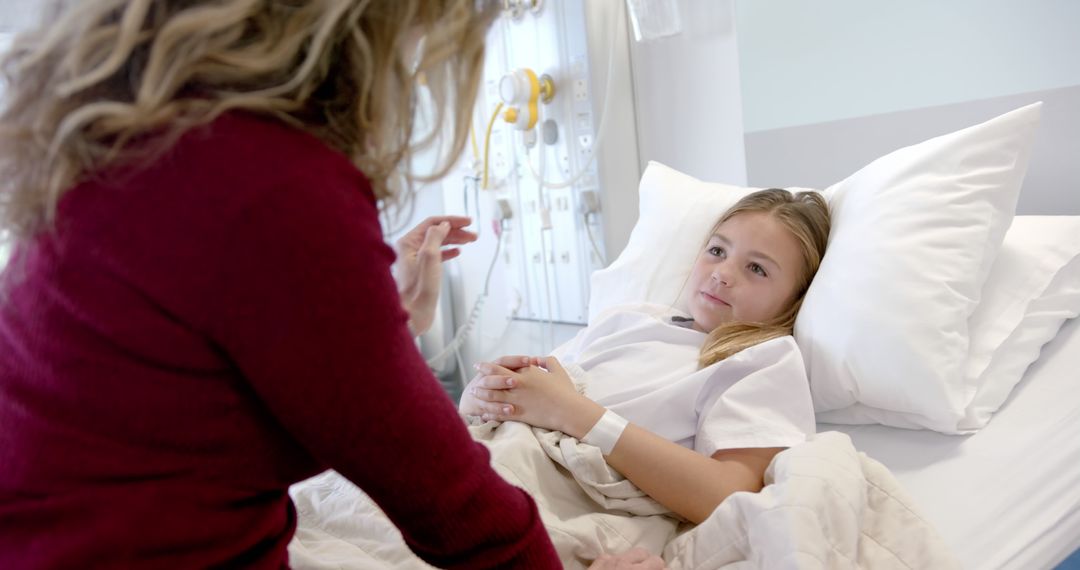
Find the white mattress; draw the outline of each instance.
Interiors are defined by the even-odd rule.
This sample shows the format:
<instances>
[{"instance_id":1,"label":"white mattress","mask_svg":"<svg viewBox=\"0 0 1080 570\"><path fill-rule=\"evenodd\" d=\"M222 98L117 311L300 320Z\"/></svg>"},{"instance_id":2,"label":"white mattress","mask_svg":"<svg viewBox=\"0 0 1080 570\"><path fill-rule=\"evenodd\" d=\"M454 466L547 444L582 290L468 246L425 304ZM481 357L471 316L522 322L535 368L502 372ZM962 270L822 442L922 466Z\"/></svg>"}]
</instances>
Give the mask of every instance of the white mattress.
<instances>
[{"instance_id":1,"label":"white mattress","mask_svg":"<svg viewBox=\"0 0 1080 570\"><path fill-rule=\"evenodd\" d=\"M819 424L818 431L837 430L850 434L857 448L889 467L966 567L974 569L1029 569L1052 568L1080 547L1080 318L1066 322L1053 341L1045 346L1038 361L1031 366L1004 406L983 430L971 436L949 436L927 431L914 431L878 426L843 426Z\"/></svg>"}]
</instances>

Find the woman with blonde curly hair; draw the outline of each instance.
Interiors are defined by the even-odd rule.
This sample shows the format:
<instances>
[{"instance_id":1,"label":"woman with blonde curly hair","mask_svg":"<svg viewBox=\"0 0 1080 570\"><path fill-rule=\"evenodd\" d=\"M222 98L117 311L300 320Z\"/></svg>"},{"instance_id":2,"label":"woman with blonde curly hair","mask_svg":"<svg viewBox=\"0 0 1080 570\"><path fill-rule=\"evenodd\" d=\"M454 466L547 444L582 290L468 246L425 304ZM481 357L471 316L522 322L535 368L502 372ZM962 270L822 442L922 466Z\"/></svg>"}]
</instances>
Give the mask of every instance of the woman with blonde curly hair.
<instances>
[{"instance_id":1,"label":"woman with blonde curly hair","mask_svg":"<svg viewBox=\"0 0 1080 570\"><path fill-rule=\"evenodd\" d=\"M464 218L429 219L400 242L396 284L378 218L380 205L394 203L411 180L405 167L419 148L438 143L450 151L432 177L444 175L464 147L483 60L483 40L497 8L478 0L68 0L51 3L46 24L19 37L3 64L8 93L0 117L0 223L15 242L15 255L4 274L0 326L0 567L283 567L297 520L287 486L330 467L339 471L373 497L400 529L411 548L432 565L450 567L558 567L558 561L531 499L496 475L417 351L410 331L430 326L442 245L473 241ZM414 112L421 88L435 111L432 133L414 133Z\"/></svg>"}]
</instances>

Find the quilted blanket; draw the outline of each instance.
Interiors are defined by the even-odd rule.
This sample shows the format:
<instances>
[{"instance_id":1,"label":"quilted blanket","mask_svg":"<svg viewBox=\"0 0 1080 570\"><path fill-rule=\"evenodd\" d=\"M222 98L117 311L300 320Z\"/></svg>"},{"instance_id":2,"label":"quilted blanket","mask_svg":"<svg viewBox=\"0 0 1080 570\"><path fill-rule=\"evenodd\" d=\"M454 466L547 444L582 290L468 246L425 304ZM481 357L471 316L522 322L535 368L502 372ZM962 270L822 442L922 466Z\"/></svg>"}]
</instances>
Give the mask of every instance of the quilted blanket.
<instances>
[{"instance_id":1,"label":"quilted blanket","mask_svg":"<svg viewBox=\"0 0 1080 570\"><path fill-rule=\"evenodd\" d=\"M701 525L690 525L647 496L605 463L599 450L560 433L530 427L516 422L490 423L470 427L474 437L490 448L493 467L507 480L532 494L565 567L582 569L603 552L622 552L636 545L660 555L671 569L800 568L947 569L959 566L933 528L923 519L886 467L854 449L847 435L827 431L777 455L766 472L766 487L759 493L733 493ZM335 472L330 471L293 486L291 493L298 512L298 529L290 548L291 564L297 568L388 568L421 569L431 568L409 551L395 527L363 492Z\"/></svg>"}]
</instances>

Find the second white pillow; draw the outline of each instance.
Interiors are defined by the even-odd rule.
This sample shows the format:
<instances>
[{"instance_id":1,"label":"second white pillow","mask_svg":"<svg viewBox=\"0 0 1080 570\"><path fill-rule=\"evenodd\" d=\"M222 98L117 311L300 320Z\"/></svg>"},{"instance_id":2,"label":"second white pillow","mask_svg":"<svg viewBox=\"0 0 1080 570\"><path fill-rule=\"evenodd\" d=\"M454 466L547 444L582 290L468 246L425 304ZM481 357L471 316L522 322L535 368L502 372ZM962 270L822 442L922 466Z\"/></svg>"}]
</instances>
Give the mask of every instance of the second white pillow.
<instances>
[{"instance_id":1,"label":"second white pillow","mask_svg":"<svg viewBox=\"0 0 1080 570\"><path fill-rule=\"evenodd\" d=\"M978 303L981 290L1013 216L1042 104L1033 104L981 124L890 153L825 191L831 210L833 227L825 259L807 294L794 331L806 361L819 421L838 423L879 423L900 427L933 429L945 433L958 433L971 393L963 378L969 340L967 322Z\"/></svg>"}]
</instances>

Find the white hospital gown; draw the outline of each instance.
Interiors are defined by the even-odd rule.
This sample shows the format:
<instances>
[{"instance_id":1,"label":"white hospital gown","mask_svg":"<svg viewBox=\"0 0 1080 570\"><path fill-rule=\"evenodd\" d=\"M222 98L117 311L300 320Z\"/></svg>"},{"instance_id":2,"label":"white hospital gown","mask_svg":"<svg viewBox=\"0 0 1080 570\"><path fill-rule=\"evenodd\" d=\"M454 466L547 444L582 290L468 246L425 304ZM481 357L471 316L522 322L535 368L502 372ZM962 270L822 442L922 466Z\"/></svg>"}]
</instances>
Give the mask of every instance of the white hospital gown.
<instances>
[{"instance_id":1,"label":"white hospital gown","mask_svg":"<svg viewBox=\"0 0 1080 570\"><path fill-rule=\"evenodd\" d=\"M630 421L666 439L709 456L721 449L772 447L790 447L804 441L816 429L807 376L800 351L792 336L777 338L746 349L698 371L697 362L706 334L672 322L671 317L686 315L663 305L640 304L616 307L599 315L595 322L552 352L588 397Z\"/></svg>"}]
</instances>

